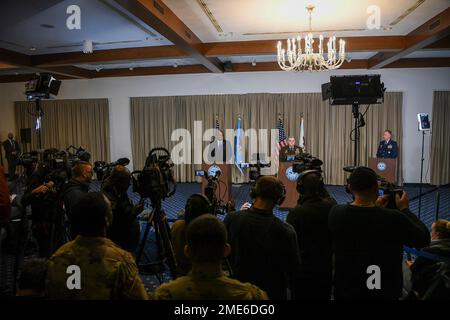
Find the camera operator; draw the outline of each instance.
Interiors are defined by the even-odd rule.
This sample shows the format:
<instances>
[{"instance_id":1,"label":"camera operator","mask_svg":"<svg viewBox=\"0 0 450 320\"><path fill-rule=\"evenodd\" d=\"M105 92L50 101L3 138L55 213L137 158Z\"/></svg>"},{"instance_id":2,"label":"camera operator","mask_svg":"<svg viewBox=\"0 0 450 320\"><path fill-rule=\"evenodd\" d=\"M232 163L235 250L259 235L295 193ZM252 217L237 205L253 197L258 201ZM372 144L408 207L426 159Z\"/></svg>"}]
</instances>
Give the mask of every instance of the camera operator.
<instances>
[{"instance_id":1,"label":"camera operator","mask_svg":"<svg viewBox=\"0 0 450 320\"><path fill-rule=\"evenodd\" d=\"M139 224L136 218L137 215L142 212L144 206L140 205L134 206L129 199L127 192L131 182L131 175L129 171L125 166L117 165L112 170L110 175L104 183L102 191L111 203L113 218L111 226L108 228L107 233L108 238L124 249L134 254L137 248L139 242L140 230Z\"/></svg>"},{"instance_id":2,"label":"camera operator","mask_svg":"<svg viewBox=\"0 0 450 320\"><path fill-rule=\"evenodd\" d=\"M79 201L89 190L89 186L93 176L93 169L91 164L83 161L79 161L75 163L72 169L72 177L70 181L64 186L63 194L63 199L66 212L71 223L72 221L72 209ZM77 232L71 227L71 231L72 237L76 236Z\"/></svg>"},{"instance_id":3,"label":"camera operator","mask_svg":"<svg viewBox=\"0 0 450 320\"><path fill-rule=\"evenodd\" d=\"M334 299L397 299L401 296L403 283L402 270L403 245L420 248L429 244L430 236L426 226L409 210L409 200L406 192L396 193L395 198L397 210L386 208L388 201L388 196L378 197L378 177L372 169L365 167L358 167L351 174L348 180L350 190L354 197L354 201L347 205L337 205L331 211L329 218L329 225L332 235L335 262L334 269Z\"/></svg>"},{"instance_id":4,"label":"camera operator","mask_svg":"<svg viewBox=\"0 0 450 320\"><path fill-rule=\"evenodd\" d=\"M298 243L300 251L301 263L299 276L297 280L295 294L295 299L312 299L329 300L331 296L332 276L332 249L331 234L328 228L328 218L331 208L337 204L335 200L331 198L325 189L320 171L314 170L307 170L302 173L298 179L297 184L297 190L299 193L299 204L289 212L286 222L293 226L297 234Z\"/></svg>"},{"instance_id":5,"label":"camera operator","mask_svg":"<svg viewBox=\"0 0 450 320\"><path fill-rule=\"evenodd\" d=\"M51 229L53 219L57 213L58 203L56 198L56 194L52 190L54 183L53 181L46 181L47 169L44 164L41 163L37 165L36 169L30 177L27 187L21 201L22 207L25 208L30 205L32 214L32 233L36 240L38 245L39 257L49 257L51 249Z\"/></svg>"}]
</instances>

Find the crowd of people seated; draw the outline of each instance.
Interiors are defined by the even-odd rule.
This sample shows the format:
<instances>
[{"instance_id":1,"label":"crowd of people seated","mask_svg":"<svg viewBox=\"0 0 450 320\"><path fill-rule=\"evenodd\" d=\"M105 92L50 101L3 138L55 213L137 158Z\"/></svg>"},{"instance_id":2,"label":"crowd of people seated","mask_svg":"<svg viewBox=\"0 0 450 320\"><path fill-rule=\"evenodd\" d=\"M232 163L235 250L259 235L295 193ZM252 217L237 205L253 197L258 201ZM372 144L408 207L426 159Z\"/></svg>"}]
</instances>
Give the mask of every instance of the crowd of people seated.
<instances>
[{"instance_id":1,"label":"crowd of people seated","mask_svg":"<svg viewBox=\"0 0 450 320\"><path fill-rule=\"evenodd\" d=\"M72 239L50 254L46 245L39 251L41 258L25 261L18 280L16 296L46 299L132 299L179 300L190 299L253 300L318 299L322 300L397 299L405 296L417 299L450 297L444 278L448 276L450 253L450 221L438 220L433 223L431 235L427 228L409 209L409 200L406 191L395 196L396 209L388 209L388 196L379 196L377 176L373 170L360 166L350 175L348 187L353 197L353 202L339 206L326 190L319 172L308 172L298 182L299 201L297 207L289 211L286 223L274 216L274 208L282 203L285 197L284 185L274 176L261 176L251 190L252 205L226 215L224 221L213 215L207 197L195 193L187 201L183 217L171 225L171 236L177 267L177 275L172 281L162 284L149 295L141 279L134 255L139 241L139 227L135 219L143 208L130 202L126 193L130 183L130 174L125 167L117 166L103 186L101 192L87 192L92 176L92 165L83 162L74 166L72 179L63 191L63 199L71 225ZM11 210L11 202L4 172L0 166L0 227L7 225ZM29 188L22 204L34 206L33 197L48 191L38 183ZM403 291L403 270L407 264L411 272L412 289L407 296ZM404 246L416 248L420 254L416 260L404 261ZM224 260L229 269L223 270ZM41 217L42 207L36 213Z\"/></svg>"}]
</instances>

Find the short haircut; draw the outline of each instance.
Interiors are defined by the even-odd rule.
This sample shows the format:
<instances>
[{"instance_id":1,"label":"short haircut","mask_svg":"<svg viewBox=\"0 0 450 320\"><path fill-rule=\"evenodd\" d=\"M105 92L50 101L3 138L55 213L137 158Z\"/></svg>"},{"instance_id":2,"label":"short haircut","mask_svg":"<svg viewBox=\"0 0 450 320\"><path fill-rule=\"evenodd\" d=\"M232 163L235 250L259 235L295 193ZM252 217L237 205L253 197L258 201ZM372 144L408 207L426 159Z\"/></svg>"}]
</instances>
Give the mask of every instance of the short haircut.
<instances>
[{"instance_id":1,"label":"short haircut","mask_svg":"<svg viewBox=\"0 0 450 320\"><path fill-rule=\"evenodd\" d=\"M255 189L255 196L265 200L272 200L275 204L282 196L283 190L283 186L280 180L279 180L273 176L262 176L257 179Z\"/></svg>"},{"instance_id":2,"label":"short haircut","mask_svg":"<svg viewBox=\"0 0 450 320\"><path fill-rule=\"evenodd\" d=\"M116 183L121 183L130 182L131 180L131 174L129 170L125 166L121 165L117 165L112 169L111 173L110 178L109 176L111 182Z\"/></svg>"},{"instance_id":3,"label":"short haircut","mask_svg":"<svg viewBox=\"0 0 450 320\"><path fill-rule=\"evenodd\" d=\"M435 221L435 230L438 234L439 232L440 239L450 239L450 221L443 219L439 219Z\"/></svg>"},{"instance_id":4,"label":"short haircut","mask_svg":"<svg viewBox=\"0 0 450 320\"><path fill-rule=\"evenodd\" d=\"M72 173L73 177L79 177L83 175L84 171L86 166L92 166L89 162L81 161L77 161L73 167L72 169Z\"/></svg>"},{"instance_id":5,"label":"short haircut","mask_svg":"<svg viewBox=\"0 0 450 320\"><path fill-rule=\"evenodd\" d=\"M223 259L224 247L227 242L227 232L224 224L213 215L203 215L196 218L191 222L187 228L186 233L187 244L190 252L190 258L192 262L218 262Z\"/></svg>"},{"instance_id":6,"label":"short haircut","mask_svg":"<svg viewBox=\"0 0 450 320\"><path fill-rule=\"evenodd\" d=\"M204 195L200 194L194 194L193 193L186 203L185 210L185 220L186 226L190 224L194 219L204 214L212 213L210 211L210 203Z\"/></svg>"},{"instance_id":7,"label":"short haircut","mask_svg":"<svg viewBox=\"0 0 450 320\"><path fill-rule=\"evenodd\" d=\"M387 129L383 132L388 132L392 137L392 131Z\"/></svg>"},{"instance_id":8,"label":"short haircut","mask_svg":"<svg viewBox=\"0 0 450 320\"><path fill-rule=\"evenodd\" d=\"M302 183L305 196L306 195L316 195L320 193L322 189L322 181L321 174L317 172L318 173L309 173L305 176L302 179Z\"/></svg>"},{"instance_id":9,"label":"short haircut","mask_svg":"<svg viewBox=\"0 0 450 320\"><path fill-rule=\"evenodd\" d=\"M351 174L348 180L350 187L352 191L361 192L367 191L373 188L378 185L378 177L374 170L367 167L357 167Z\"/></svg>"},{"instance_id":10,"label":"short haircut","mask_svg":"<svg viewBox=\"0 0 450 320\"><path fill-rule=\"evenodd\" d=\"M38 293L42 293L45 291L45 287L47 272L48 265L47 264L47 259L36 258L29 260L24 263L22 269L20 276L18 280L18 289L23 290L32 290Z\"/></svg>"},{"instance_id":11,"label":"short haircut","mask_svg":"<svg viewBox=\"0 0 450 320\"><path fill-rule=\"evenodd\" d=\"M107 217L111 209L109 204L106 202L104 194L97 191L83 195L82 197L74 206L72 210L73 222L74 228L80 235L93 237L102 236L106 226Z\"/></svg>"}]
</instances>

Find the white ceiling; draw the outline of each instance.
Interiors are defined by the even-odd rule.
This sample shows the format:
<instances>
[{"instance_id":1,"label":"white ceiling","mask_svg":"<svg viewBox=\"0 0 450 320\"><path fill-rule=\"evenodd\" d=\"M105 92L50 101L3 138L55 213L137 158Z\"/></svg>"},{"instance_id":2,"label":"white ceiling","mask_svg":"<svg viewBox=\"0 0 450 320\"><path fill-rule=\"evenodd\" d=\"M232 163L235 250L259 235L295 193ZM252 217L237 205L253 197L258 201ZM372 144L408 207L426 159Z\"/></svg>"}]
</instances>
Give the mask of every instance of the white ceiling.
<instances>
[{"instance_id":1,"label":"white ceiling","mask_svg":"<svg viewBox=\"0 0 450 320\"><path fill-rule=\"evenodd\" d=\"M425 0L420 6L389 30L367 30L366 23L369 16L366 9L371 5L377 5L381 10L381 26L386 27L418 2L418 0L203 0L221 28L223 33L218 32L199 4L198 0L166 0L164 1L185 24L204 42L274 39L286 38L300 32L308 30L308 15L305 8L307 4L312 4L316 7L313 13L312 24L313 31L334 30L351 30L332 32L339 36L401 35L405 35L434 16L450 6L450 0ZM328 32L321 32L326 37Z\"/></svg>"},{"instance_id":2,"label":"white ceiling","mask_svg":"<svg viewBox=\"0 0 450 320\"><path fill-rule=\"evenodd\" d=\"M36 10L34 2L38 0L21 0L7 1L1 0L0 7L0 17L6 16L5 19L0 19L0 47L27 54L40 54L75 51L82 51L83 40L90 40L94 42L94 50L165 45L172 44L151 28L145 30L115 11L100 0L67 0L63 1L45 0L39 0L40 3L49 2L48 7L43 10ZM78 5L81 10L81 30L69 30L66 26L66 19L70 16L65 13L69 5ZM24 9L28 9L26 19L20 19ZM19 17L11 23L7 16ZM48 24L54 26L53 28L45 28L40 24ZM36 51L31 51L29 47L35 47Z\"/></svg>"}]
</instances>

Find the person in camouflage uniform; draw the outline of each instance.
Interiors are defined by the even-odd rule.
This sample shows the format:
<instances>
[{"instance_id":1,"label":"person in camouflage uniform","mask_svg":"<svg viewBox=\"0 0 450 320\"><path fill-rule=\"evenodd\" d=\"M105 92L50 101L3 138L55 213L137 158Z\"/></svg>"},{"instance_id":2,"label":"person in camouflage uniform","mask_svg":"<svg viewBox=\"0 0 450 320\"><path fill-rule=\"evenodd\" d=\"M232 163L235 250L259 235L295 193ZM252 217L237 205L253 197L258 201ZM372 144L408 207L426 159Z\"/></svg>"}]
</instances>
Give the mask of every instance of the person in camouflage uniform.
<instances>
[{"instance_id":1,"label":"person in camouflage uniform","mask_svg":"<svg viewBox=\"0 0 450 320\"><path fill-rule=\"evenodd\" d=\"M188 275L176 279L157 288L152 296L153 300L268 300L267 294L257 287L249 283L243 283L237 280L229 278L223 274L221 267L223 258L229 254L230 250L230 246L227 242L227 238L225 226L215 216L209 215L202 215L191 222L188 226L186 231L187 239L187 244L185 248L185 252L192 262L192 268Z\"/></svg>"},{"instance_id":2,"label":"person in camouflage uniform","mask_svg":"<svg viewBox=\"0 0 450 320\"><path fill-rule=\"evenodd\" d=\"M109 200L101 193L88 193L74 206L73 217L80 234L72 241L67 243L58 249L54 255L49 259L46 289L46 296L51 299L93 299L97 300L114 299L147 299L148 297L145 289L139 276L136 264L131 254L121 248L105 237L107 227L110 223L112 214ZM68 266L78 266L80 271L80 288L68 288L69 278L76 273L68 273Z\"/></svg>"}]
</instances>

